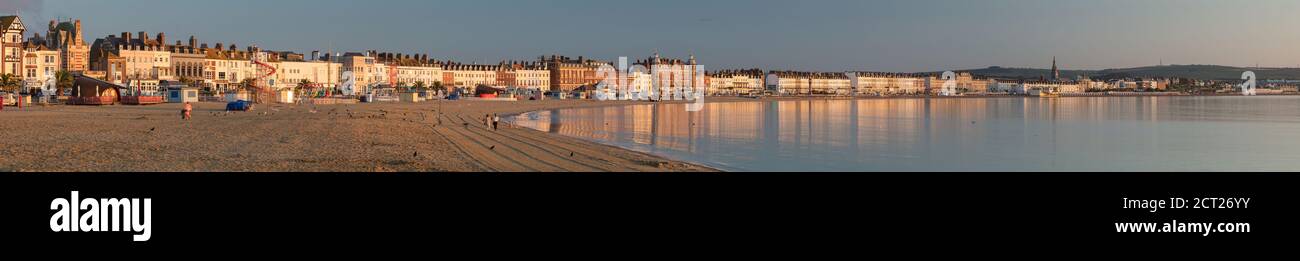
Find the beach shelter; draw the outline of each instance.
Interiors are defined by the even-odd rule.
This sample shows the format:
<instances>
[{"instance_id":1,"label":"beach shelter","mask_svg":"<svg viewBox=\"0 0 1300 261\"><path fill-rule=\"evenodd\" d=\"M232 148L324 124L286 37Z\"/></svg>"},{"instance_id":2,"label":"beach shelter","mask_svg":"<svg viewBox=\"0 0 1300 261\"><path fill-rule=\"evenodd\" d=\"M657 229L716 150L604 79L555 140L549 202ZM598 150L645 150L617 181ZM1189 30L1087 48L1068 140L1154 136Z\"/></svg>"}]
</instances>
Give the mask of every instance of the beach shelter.
<instances>
[{"instance_id":1,"label":"beach shelter","mask_svg":"<svg viewBox=\"0 0 1300 261\"><path fill-rule=\"evenodd\" d=\"M67 103L71 105L111 105L118 102L121 93L126 87L98 79L82 75L76 75L74 78L74 84L72 88L72 96L68 99Z\"/></svg>"},{"instance_id":2,"label":"beach shelter","mask_svg":"<svg viewBox=\"0 0 1300 261\"><path fill-rule=\"evenodd\" d=\"M494 98L505 90L498 88L486 85L479 85L475 87L474 92L475 96L485 98Z\"/></svg>"}]
</instances>

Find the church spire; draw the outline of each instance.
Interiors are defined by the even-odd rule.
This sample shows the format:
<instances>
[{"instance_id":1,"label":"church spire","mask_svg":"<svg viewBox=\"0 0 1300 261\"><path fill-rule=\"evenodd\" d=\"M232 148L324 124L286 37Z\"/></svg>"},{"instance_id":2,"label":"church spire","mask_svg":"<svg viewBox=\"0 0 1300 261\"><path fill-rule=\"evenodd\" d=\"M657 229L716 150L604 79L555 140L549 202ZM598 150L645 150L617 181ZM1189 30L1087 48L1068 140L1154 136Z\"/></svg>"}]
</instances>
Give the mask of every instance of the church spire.
<instances>
[{"instance_id":1,"label":"church spire","mask_svg":"<svg viewBox=\"0 0 1300 261\"><path fill-rule=\"evenodd\" d=\"M1056 57L1054 55L1052 65L1052 80L1056 81L1061 79L1060 78L1060 72L1057 65Z\"/></svg>"}]
</instances>

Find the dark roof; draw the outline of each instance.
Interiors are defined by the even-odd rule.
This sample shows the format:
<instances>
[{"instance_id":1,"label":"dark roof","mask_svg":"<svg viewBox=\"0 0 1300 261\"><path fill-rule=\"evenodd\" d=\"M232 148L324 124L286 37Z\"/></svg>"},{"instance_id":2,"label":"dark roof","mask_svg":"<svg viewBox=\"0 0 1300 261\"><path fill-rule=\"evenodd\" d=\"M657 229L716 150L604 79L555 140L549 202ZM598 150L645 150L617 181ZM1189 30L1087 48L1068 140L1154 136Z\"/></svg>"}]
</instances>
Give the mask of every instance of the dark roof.
<instances>
[{"instance_id":1,"label":"dark roof","mask_svg":"<svg viewBox=\"0 0 1300 261\"><path fill-rule=\"evenodd\" d=\"M18 16L0 16L0 29L6 29L11 26L11 24L18 20Z\"/></svg>"},{"instance_id":2,"label":"dark roof","mask_svg":"<svg viewBox=\"0 0 1300 261\"><path fill-rule=\"evenodd\" d=\"M118 89L122 89L126 88L126 87L109 82L105 81L92 77L87 76L80 74L76 74L74 77L74 85L79 86L86 84L90 84L97 85L103 87L108 87Z\"/></svg>"},{"instance_id":3,"label":"dark roof","mask_svg":"<svg viewBox=\"0 0 1300 261\"><path fill-rule=\"evenodd\" d=\"M60 31L67 31L72 33L76 33L75 25L71 22L68 22L64 21L66 22L61 22L57 24L55 30Z\"/></svg>"}]
</instances>

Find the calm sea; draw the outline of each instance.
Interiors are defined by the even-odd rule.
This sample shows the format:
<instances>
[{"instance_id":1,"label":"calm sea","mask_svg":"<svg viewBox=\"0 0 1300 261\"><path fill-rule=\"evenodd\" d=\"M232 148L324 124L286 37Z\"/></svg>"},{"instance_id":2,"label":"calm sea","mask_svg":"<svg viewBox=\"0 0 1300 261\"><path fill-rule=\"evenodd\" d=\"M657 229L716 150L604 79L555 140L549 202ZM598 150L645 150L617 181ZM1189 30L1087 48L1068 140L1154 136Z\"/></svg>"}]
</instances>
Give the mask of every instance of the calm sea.
<instances>
[{"instance_id":1,"label":"calm sea","mask_svg":"<svg viewBox=\"0 0 1300 261\"><path fill-rule=\"evenodd\" d=\"M585 139L731 171L1199 171L1300 171L1300 96L1224 97L1110 97L1049 99L1029 98L900 99L773 101L709 103L702 112L687 112L682 104L651 104L598 108L564 109L527 113L508 120L532 129Z\"/></svg>"}]
</instances>

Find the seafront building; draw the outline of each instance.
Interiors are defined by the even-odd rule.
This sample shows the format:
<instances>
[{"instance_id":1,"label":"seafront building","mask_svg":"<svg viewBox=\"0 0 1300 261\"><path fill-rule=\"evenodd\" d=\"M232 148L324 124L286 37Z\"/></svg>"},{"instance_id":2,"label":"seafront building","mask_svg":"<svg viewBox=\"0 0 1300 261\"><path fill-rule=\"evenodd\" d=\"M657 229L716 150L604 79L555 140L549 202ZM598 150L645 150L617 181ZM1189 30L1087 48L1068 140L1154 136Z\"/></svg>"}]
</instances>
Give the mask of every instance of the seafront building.
<instances>
[{"instance_id":1,"label":"seafront building","mask_svg":"<svg viewBox=\"0 0 1300 261\"><path fill-rule=\"evenodd\" d=\"M449 61L442 64L443 70L443 84L453 87L468 89L481 85L490 86L494 87L499 86L497 73L501 70L501 65L464 64Z\"/></svg>"},{"instance_id":2,"label":"seafront building","mask_svg":"<svg viewBox=\"0 0 1300 261\"><path fill-rule=\"evenodd\" d=\"M377 58L376 62L386 67L384 71L386 75L384 84L395 87L410 87L419 84L426 86L442 81L443 71L442 66L429 59L427 55L411 55L396 53L377 53Z\"/></svg>"},{"instance_id":3,"label":"seafront building","mask_svg":"<svg viewBox=\"0 0 1300 261\"><path fill-rule=\"evenodd\" d=\"M91 49L91 70L106 72L106 81L135 88L147 93L162 93L158 91L159 82L165 80L173 81L177 79L174 72L171 68L171 53L167 50L165 34L159 33L156 38L150 38L146 32L139 32L134 38L130 33L124 32L119 36L111 35L105 38L97 39Z\"/></svg>"},{"instance_id":4,"label":"seafront building","mask_svg":"<svg viewBox=\"0 0 1300 261\"><path fill-rule=\"evenodd\" d=\"M274 76L276 80L273 87L277 89L284 89L300 87L316 88L337 86L342 75L342 64L338 63L319 60L308 60L301 55L295 55L291 53L279 53L279 62L269 63L275 67L277 72Z\"/></svg>"},{"instance_id":5,"label":"seafront building","mask_svg":"<svg viewBox=\"0 0 1300 261\"><path fill-rule=\"evenodd\" d=\"M710 86L706 92L709 95L732 95L761 94L765 89L765 73L760 69L746 69L744 70L729 70L717 71L708 73L707 85Z\"/></svg>"},{"instance_id":6,"label":"seafront building","mask_svg":"<svg viewBox=\"0 0 1300 261\"><path fill-rule=\"evenodd\" d=\"M594 60L580 56L576 59L564 56L551 55L539 57L538 61L546 66L550 72L550 91L567 93L584 86L594 86L604 79L597 75L596 71L603 65L610 65L610 63L602 61Z\"/></svg>"},{"instance_id":7,"label":"seafront building","mask_svg":"<svg viewBox=\"0 0 1300 261\"><path fill-rule=\"evenodd\" d=\"M23 51L24 47L23 45L25 38L24 33L26 29L21 19L17 16L0 16L0 75L7 74L22 78L24 74L22 70Z\"/></svg>"},{"instance_id":8,"label":"seafront building","mask_svg":"<svg viewBox=\"0 0 1300 261\"><path fill-rule=\"evenodd\" d=\"M649 70L650 83L658 88L654 93L658 97L652 97L652 99L661 100L670 100L682 90L697 90L696 86L703 87L697 89L703 91L706 89L705 72L692 54L687 60L660 57L659 53L654 53L653 56L646 59L635 61L632 66L641 66Z\"/></svg>"},{"instance_id":9,"label":"seafront building","mask_svg":"<svg viewBox=\"0 0 1300 261\"><path fill-rule=\"evenodd\" d=\"M772 71L766 77L766 83L768 91L779 94L794 95L847 95L853 91L852 82L849 76L843 73L819 72L777 71Z\"/></svg>"},{"instance_id":10,"label":"seafront building","mask_svg":"<svg viewBox=\"0 0 1300 261\"><path fill-rule=\"evenodd\" d=\"M87 42L82 32L82 25L81 20L76 20L60 22L54 20L50 21L48 32L45 37L46 47L59 53L60 57L60 69L69 72L83 72L89 70L90 64L90 46Z\"/></svg>"},{"instance_id":11,"label":"seafront building","mask_svg":"<svg viewBox=\"0 0 1300 261\"><path fill-rule=\"evenodd\" d=\"M920 74L900 73L872 72L850 72L846 74L850 81L851 86L855 94L864 95L912 95L924 93L926 86L926 77Z\"/></svg>"},{"instance_id":12,"label":"seafront building","mask_svg":"<svg viewBox=\"0 0 1300 261\"><path fill-rule=\"evenodd\" d=\"M502 62L496 74L498 79L497 86L519 88L536 91L541 91L550 89L551 83L551 76L550 71L544 63L538 62L529 62L511 61L509 62Z\"/></svg>"},{"instance_id":13,"label":"seafront building","mask_svg":"<svg viewBox=\"0 0 1300 261\"><path fill-rule=\"evenodd\" d=\"M24 81L24 87L34 94L34 90L43 87L49 81L54 79L55 75L60 69L60 55L58 51L49 49L39 37L35 38L24 43L23 66L24 73L23 77Z\"/></svg>"}]
</instances>

